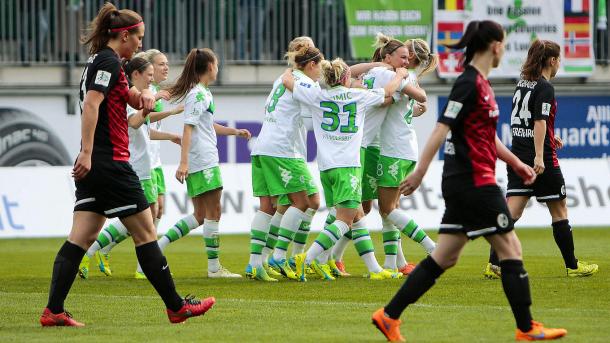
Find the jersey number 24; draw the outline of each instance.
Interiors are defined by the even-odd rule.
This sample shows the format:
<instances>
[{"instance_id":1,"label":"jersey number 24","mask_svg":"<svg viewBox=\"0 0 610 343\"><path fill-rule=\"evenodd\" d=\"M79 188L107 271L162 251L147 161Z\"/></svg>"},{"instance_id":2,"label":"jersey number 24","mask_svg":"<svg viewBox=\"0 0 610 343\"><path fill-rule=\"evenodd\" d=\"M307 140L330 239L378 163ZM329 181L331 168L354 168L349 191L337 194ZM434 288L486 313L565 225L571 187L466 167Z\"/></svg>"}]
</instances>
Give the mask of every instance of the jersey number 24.
<instances>
[{"instance_id":1,"label":"jersey number 24","mask_svg":"<svg viewBox=\"0 0 610 343\"><path fill-rule=\"evenodd\" d=\"M513 97L513 108L511 114L511 125L522 125L522 119L525 123L525 127L529 126L529 120L532 116L529 110L528 105L531 94L531 91L528 91L523 98L520 107L519 104L521 97L521 91L519 88L515 93ZM516 115L518 111L518 116Z\"/></svg>"}]
</instances>

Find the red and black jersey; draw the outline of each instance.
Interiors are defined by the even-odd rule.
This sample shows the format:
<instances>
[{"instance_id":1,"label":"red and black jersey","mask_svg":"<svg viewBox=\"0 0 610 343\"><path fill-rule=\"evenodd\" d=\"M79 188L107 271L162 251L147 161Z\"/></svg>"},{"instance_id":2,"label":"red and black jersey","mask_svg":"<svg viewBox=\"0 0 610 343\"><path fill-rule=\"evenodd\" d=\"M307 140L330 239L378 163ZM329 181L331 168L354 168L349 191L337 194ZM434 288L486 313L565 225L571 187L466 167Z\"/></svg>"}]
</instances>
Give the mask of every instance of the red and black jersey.
<instances>
[{"instance_id":1,"label":"red and black jersey","mask_svg":"<svg viewBox=\"0 0 610 343\"><path fill-rule=\"evenodd\" d=\"M117 161L129 161L129 147L128 126L126 112L126 108L128 101L129 88L127 79L121 67L121 62L118 55L111 49L106 47L88 59L86 67L82 75L80 86L81 111L86 93L92 90L102 92L105 98L99 106L98 117L93 144L92 159L107 158Z\"/></svg>"},{"instance_id":2,"label":"red and black jersey","mask_svg":"<svg viewBox=\"0 0 610 343\"><path fill-rule=\"evenodd\" d=\"M494 93L488 80L472 66L467 66L464 71L457 79L450 93L447 104L439 117L438 122L449 125L450 131L445 142L443 176L443 193L448 193L462 191L470 188L496 184L495 169L497 156L496 143L496 128L499 112Z\"/></svg>"},{"instance_id":3,"label":"red and black jersey","mask_svg":"<svg viewBox=\"0 0 610 343\"><path fill-rule=\"evenodd\" d=\"M557 106L554 94L554 87L545 79L542 77L536 81L520 80L517 85L513 98L511 117L512 146L511 151L523 162L533 167L535 155L534 132L534 122L538 120L542 120L546 121L546 132L544 142L543 156L545 167L550 168L559 166L556 152L554 130L554 124Z\"/></svg>"}]
</instances>

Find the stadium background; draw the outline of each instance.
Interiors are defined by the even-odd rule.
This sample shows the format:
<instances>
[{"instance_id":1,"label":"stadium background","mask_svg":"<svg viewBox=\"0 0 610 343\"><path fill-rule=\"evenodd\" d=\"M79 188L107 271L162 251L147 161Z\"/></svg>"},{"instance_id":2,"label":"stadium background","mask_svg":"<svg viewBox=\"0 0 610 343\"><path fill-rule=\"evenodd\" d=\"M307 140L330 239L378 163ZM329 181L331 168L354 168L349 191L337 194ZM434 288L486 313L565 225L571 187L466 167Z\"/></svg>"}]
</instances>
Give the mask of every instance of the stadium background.
<instances>
[{"instance_id":1,"label":"stadium background","mask_svg":"<svg viewBox=\"0 0 610 343\"><path fill-rule=\"evenodd\" d=\"M296 36L310 35L328 58L339 56L351 62L365 61L377 29L404 38L412 34L424 37L432 44L460 37L454 26L442 26L438 18L460 12L473 14L484 3L506 8L531 3L557 3L562 1L392 0L365 1L357 0L313 0L307 1L251 0L205 1L167 0L113 1L121 8L131 8L142 14L147 26L142 49L156 48L167 54L171 64L169 81L179 74L184 56L192 47L211 47L218 55L221 63L218 82L212 89L218 109L218 121L248 129L255 135L260 131L265 99L273 82L285 68L282 56L288 42ZM80 122L77 102L79 81L87 53L78 43L78 37L104 1L52 0L0 1L0 195L0 237L66 236L70 227L73 191L69 167L79 150ZM582 53L583 60L591 60L582 73L564 73L554 81L558 98L557 129L567 145L559 154L566 179L571 220L574 226L609 226L610 188L610 76L606 0L564 0L563 13L566 39L561 39L564 54ZM255 139L248 143L229 137L218 137L225 188L221 232L247 232L256 204L250 185L249 149ZM440 193L441 161L436 161L424 182L424 186L412 197L403 199L402 204L426 228L436 228L443 209ZM162 157L168 182L167 211L160 226L160 233L192 209L184 188L172 178L179 155L178 146L162 142ZM421 149L453 82L447 63L441 63L440 73L427 76L421 81L430 98L428 113L415 121ZM496 76L492 82L501 108L501 118L498 133L505 143L509 143L510 132L509 119L515 76ZM533 203L519 224L526 227L548 226L548 213L542 205ZM181 133L182 117L178 115L163 121L164 130ZM587 18L572 37L568 31L569 15ZM315 143L310 132L308 151L311 169L315 171ZM498 177L501 184L505 182L505 167L499 162ZM324 216L323 210L312 225L319 228ZM378 21L365 25L357 22L376 17ZM380 228L379 217L372 216L373 223ZM445 53L442 47L434 52Z\"/></svg>"}]
</instances>

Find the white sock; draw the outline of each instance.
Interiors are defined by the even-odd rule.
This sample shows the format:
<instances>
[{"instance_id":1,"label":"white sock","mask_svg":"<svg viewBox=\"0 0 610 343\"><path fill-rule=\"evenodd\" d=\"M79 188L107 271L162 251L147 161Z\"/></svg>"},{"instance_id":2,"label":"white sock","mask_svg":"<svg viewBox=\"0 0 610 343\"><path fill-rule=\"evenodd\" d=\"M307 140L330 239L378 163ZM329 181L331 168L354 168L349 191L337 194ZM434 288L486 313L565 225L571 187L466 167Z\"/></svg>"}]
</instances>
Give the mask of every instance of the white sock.
<instances>
[{"instance_id":1,"label":"white sock","mask_svg":"<svg viewBox=\"0 0 610 343\"><path fill-rule=\"evenodd\" d=\"M155 228L158 229L159 221L160 223L160 218L154 218L153 221Z\"/></svg>"},{"instance_id":2,"label":"white sock","mask_svg":"<svg viewBox=\"0 0 610 343\"><path fill-rule=\"evenodd\" d=\"M203 225L203 234L206 247L206 251L208 258L208 272L216 272L220 269L219 254L219 222L214 220L205 219Z\"/></svg>"},{"instance_id":3,"label":"white sock","mask_svg":"<svg viewBox=\"0 0 610 343\"><path fill-rule=\"evenodd\" d=\"M273 236L272 235L270 228L272 226L279 227L282 220L283 216L279 211L276 211L272 217L270 222L270 226L267 232L268 232L268 238L267 237L268 243L270 238L269 236ZM269 255L273 253L273 249L266 245L263 249L262 256L261 254L262 261L267 261ZM274 235L276 237L271 237L277 240L277 236Z\"/></svg>"},{"instance_id":4,"label":"white sock","mask_svg":"<svg viewBox=\"0 0 610 343\"><path fill-rule=\"evenodd\" d=\"M87 255L91 257L98 250L104 254L108 254L118 243L111 237L109 232L105 231L108 227L113 226L116 229L117 237L114 238L117 239L121 242L129 236L129 233L127 229L120 220L116 219L111 222L111 224L102 230L101 234L105 234L107 238L111 240L109 244L103 248L98 244L92 245L87 253Z\"/></svg>"},{"instance_id":5,"label":"white sock","mask_svg":"<svg viewBox=\"0 0 610 343\"><path fill-rule=\"evenodd\" d=\"M377 273L383 270L383 269L378 263L375 256L374 251L369 252L364 254L360 256L364 262L369 272ZM366 217L362 217L359 221L352 224L352 235L355 230L366 229L367 226L366 221ZM370 241L370 237L371 236L367 235L359 238L353 238L354 245L363 238Z\"/></svg>"},{"instance_id":6,"label":"white sock","mask_svg":"<svg viewBox=\"0 0 610 343\"><path fill-rule=\"evenodd\" d=\"M431 254L434 249L435 249L436 245L436 244L430 237L426 236L421 242L420 244L424 247L428 254Z\"/></svg>"},{"instance_id":7,"label":"white sock","mask_svg":"<svg viewBox=\"0 0 610 343\"><path fill-rule=\"evenodd\" d=\"M328 249L320 254L316 259L320 264L324 264L328 263L328 260L330 256L331 252L332 249Z\"/></svg>"},{"instance_id":8,"label":"white sock","mask_svg":"<svg viewBox=\"0 0 610 343\"><path fill-rule=\"evenodd\" d=\"M344 253L349 243L351 242L351 238L349 238L344 235L340 237L340 238L332 249L332 258L337 261L342 261Z\"/></svg>"},{"instance_id":9,"label":"white sock","mask_svg":"<svg viewBox=\"0 0 610 343\"><path fill-rule=\"evenodd\" d=\"M97 240L89 247L89 248L86 253L87 256L91 258L95 253L97 251L100 249L100 246Z\"/></svg>"},{"instance_id":10,"label":"white sock","mask_svg":"<svg viewBox=\"0 0 610 343\"><path fill-rule=\"evenodd\" d=\"M404 255L401 244L401 239L399 239L398 243L398 247L396 259L396 265L398 269L401 269L405 267L408 263L405 256Z\"/></svg>"},{"instance_id":11,"label":"white sock","mask_svg":"<svg viewBox=\"0 0 610 343\"><path fill-rule=\"evenodd\" d=\"M262 267L262 259L261 254L254 253L252 249L253 246L261 246L262 244L264 250L266 242L266 236L269 230L269 226L272 216L262 211L257 211L252 221L251 226L251 230L256 232L257 235L262 235L264 232L264 237L256 237L255 233L251 233L251 251L250 255L249 264L253 267Z\"/></svg>"},{"instance_id":12,"label":"white sock","mask_svg":"<svg viewBox=\"0 0 610 343\"><path fill-rule=\"evenodd\" d=\"M308 236L311 223L316 212L317 211L313 209L309 208L305 211L305 216L299 229L296 233L306 237ZM305 243L301 243L296 241L296 234L295 236L295 240L293 240L292 256L299 254L304 252ZM302 229L306 226L307 230L303 231Z\"/></svg>"},{"instance_id":13,"label":"white sock","mask_svg":"<svg viewBox=\"0 0 610 343\"><path fill-rule=\"evenodd\" d=\"M276 261L280 261L286 258L286 252L301 224L301 222L307 218L304 212L295 207L290 206L284 214L284 215L280 224L280 230L276 247L273 253L273 257Z\"/></svg>"},{"instance_id":14,"label":"white sock","mask_svg":"<svg viewBox=\"0 0 610 343\"><path fill-rule=\"evenodd\" d=\"M314 242L307 252L306 258L305 260L306 264L309 264L322 253L325 249L318 242ZM349 226L344 222L340 220L335 220L334 224L337 228L340 235L342 236L349 230ZM331 244L333 245L337 243L332 234L325 234L329 238L330 238L333 243ZM319 234L324 234L325 231L323 231ZM328 249L332 249L332 246L328 248Z\"/></svg>"}]
</instances>

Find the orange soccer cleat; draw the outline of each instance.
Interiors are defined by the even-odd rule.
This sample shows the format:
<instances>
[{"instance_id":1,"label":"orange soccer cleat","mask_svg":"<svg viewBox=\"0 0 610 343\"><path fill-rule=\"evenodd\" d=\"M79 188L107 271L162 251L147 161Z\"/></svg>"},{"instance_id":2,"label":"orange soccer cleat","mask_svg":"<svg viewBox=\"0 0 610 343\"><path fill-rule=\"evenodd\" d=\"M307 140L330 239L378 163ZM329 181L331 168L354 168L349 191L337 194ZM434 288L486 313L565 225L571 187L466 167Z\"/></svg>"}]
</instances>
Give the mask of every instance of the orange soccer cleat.
<instances>
[{"instance_id":1,"label":"orange soccer cleat","mask_svg":"<svg viewBox=\"0 0 610 343\"><path fill-rule=\"evenodd\" d=\"M78 322L72 318L72 315L68 312L62 312L57 314L53 314L48 308L45 308L40 318L40 322L42 326L67 326L82 327L86 324Z\"/></svg>"},{"instance_id":2,"label":"orange soccer cleat","mask_svg":"<svg viewBox=\"0 0 610 343\"><path fill-rule=\"evenodd\" d=\"M549 340L558 339L565 336L567 334L567 330L562 328L544 328L543 324L532 320L532 327L530 331L526 332L522 332L521 330L517 329L515 339L518 341L526 341Z\"/></svg>"},{"instance_id":3,"label":"orange soccer cleat","mask_svg":"<svg viewBox=\"0 0 610 343\"><path fill-rule=\"evenodd\" d=\"M405 338L401 335L400 330L401 321L387 317L384 312L384 308L380 308L372 314L372 323L382 332L389 342L405 342Z\"/></svg>"},{"instance_id":4,"label":"orange soccer cleat","mask_svg":"<svg viewBox=\"0 0 610 343\"><path fill-rule=\"evenodd\" d=\"M178 311L175 312L167 308L168 317L171 323L179 323L183 322L189 318L198 316L203 315L215 304L215 297L206 298L201 301L196 299L192 296L187 295L184 299L182 308Z\"/></svg>"}]
</instances>

